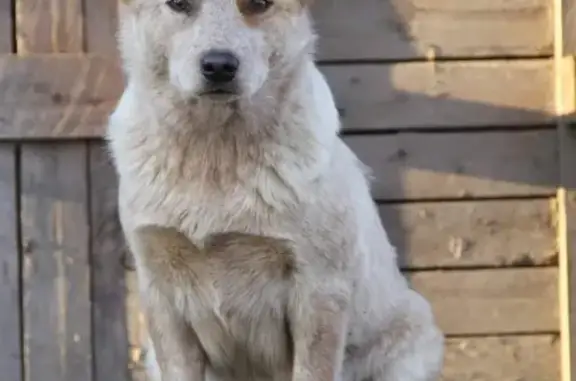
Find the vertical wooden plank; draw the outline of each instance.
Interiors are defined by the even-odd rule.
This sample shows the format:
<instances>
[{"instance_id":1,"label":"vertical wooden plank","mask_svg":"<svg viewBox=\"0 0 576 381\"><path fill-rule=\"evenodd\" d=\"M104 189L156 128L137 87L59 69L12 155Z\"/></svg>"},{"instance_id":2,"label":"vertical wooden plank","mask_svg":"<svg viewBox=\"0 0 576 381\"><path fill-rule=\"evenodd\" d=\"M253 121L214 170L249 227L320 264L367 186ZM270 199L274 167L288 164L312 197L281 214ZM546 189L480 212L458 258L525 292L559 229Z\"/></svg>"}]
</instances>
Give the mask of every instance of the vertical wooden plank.
<instances>
[{"instance_id":1,"label":"vertical wooden plank","mask_svg":"<svg viewBox=\"0 0 576 381\"><path fill-rule=\"evenodd\" d=\"M127 331L125 266L124 265L125 246L117 212L117 181L116 174L108 155L102 144L95 142L89 144L91 217L90 221L93 304L94 334L94 358L95 370L94 381L128 380L128 360L129 347Z\"/></svg>"},{"instance_id":2,"label":"vertical wooden plank","mask_svg":"<svg viewBox=\"0 0 576 381\"><path fill-rule=\"evenodd\" d=\"M558 125L559 154L561 186L558 192L558 236L560 276L560 312L562 339L562 381L573 381L575 377L574 372L576 368L576 231L576 125L569 122L574 112L575 99L574 94L574 61L572 57L557 57L557 92L558 111L561 116Z\"/></svg>"},{"instance_id":3,"label":"vertical wooden plank","mask_svg":"<svg viewBox=\"0 0 576 381\"><path fill-rule=\"evenodd\" d=\"M0 280L0 334L1 338L0 353L0 370L2 381L21 381L22 373L21 322L21 279L17 225L17 172L16 147L12 144L0 144L0 151Z\"/></svg>"},{"instance_id":4,"label":"vertical wooden plank","mask_svg":"<svg viewBox=\"0 0 576 381\"><path fill-rule=\"evenodd\" d=\"M562 340L561 347L562 381L572 381L576 379L574 373L576 366L576 217L576 125L571 124L576 108L575 85L575 71L574 58L568 56L575 54L574 37L576 31L574 21L575 13L574 0L554 0L555 40L554 61L555 65L555 94L556 112L558 116L558 130L560 177L560 186L558 190L558 227L560 320Z\"/></svg>"},{"instance_id":5,"label":"vertical wooden plank","mask_svg":"<svg viewBox=\"0 0 576 381\"><path fill-rule=\"evenodd\" d=\"M13 19L13 0L0 0L0 53L12 53L14 48L13 43L14 39L13 32L13 26L14 28Z\"/></svg>"},{"instance_id":6,"label":"vertical wooden plank","mask_svg":"<svg viewBox=\"0 0 576 381\"><path fill-rule=\"evenodd\" d=\"M562 22L561 27L563 36L561 44L564 55L576 55L576 0L556 0L562 3L558 3L561 7Z\"/></svg>"},{"instance_id":7,"label":"vertical wooden plank","mask_svg":"<svg viewBox=\"0 0 576 381\"><path fill-rule=\"evenodd\" d=\"M16 0L16 21L17 49L18 53L74 53L83 51L83 32L82 9L82 0ZM93 0L98 2L101 0Z\"/></svg>"},{"instance_id":8,"label":"vertical wooden plank","mask_svg":"<svg viewBox=\"0 0 576 381\"><path fill-rule=\"evenodd\" d=\"M86 35L86 52L95 53L111 56L117 56L117 51L116 36L118 17L118 12L119 0L84 0L85 20L86 25L85 29Z\"/></svg>"},{"instance_id":9,"label":"vertical wooden plank","mask_svg":"<svg viewBox=\"0 0 576 381\"><path fill-rule=\"evenodd\" d=\"M87 179L87 146L82 142L42 144L23 144L21 152L21 210L22 236L25 243L23 287L24 295L24 336L26 381L92 381L90 287Z\"/></svg>"}]
</instances>

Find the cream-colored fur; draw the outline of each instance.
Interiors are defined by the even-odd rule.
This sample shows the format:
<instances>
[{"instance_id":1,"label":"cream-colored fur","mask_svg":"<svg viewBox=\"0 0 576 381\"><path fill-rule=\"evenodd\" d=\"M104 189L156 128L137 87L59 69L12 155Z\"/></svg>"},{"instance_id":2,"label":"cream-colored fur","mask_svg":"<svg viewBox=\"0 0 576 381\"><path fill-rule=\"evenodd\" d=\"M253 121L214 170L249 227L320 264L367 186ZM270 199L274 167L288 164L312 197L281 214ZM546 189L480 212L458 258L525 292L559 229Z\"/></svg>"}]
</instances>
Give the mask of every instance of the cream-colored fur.
<instances>
[{"instance_id":1,"label":"cream-colored fur","mask_svg":"<svg viewBox=\"0 0 576 381\"><path fill-rule=\"evenodd\" d=\"M304 0L277 0L265 14L248 17L237 11L237 0L190 0L193 12L177 15L160 0L124 0L120 42L128 83L110 123L107 137L120 179L119 201L122 226L130 248L135 255L141 293L150 327L149 374L154 381L194 381L204 379L219 381L431 381L437 378L442 362L443 338L436 326L428 303L408 286L397 266L395 253L382 226L371 196L363 165L338 136L339 120L330 89L313 62L314 35ZM225 99L205 96L197 62L201 53L213 48L232 50L239 58L238 93Z\"/></svg>"}]
</instances>

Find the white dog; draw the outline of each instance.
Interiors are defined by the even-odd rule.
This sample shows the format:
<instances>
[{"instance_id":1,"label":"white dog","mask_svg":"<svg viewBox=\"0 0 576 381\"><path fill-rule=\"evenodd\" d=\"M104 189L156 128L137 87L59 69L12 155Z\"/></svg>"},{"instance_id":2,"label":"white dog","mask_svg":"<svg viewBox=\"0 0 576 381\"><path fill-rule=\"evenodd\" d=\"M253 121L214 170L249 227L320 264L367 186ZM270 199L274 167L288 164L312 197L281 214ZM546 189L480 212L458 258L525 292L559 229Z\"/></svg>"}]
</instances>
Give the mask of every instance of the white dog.
<instances>
[{"instance_id":1,"label":"white dog","mask_svg":"<svg viewBox=\"0 0 576 381\"><path fill-rule=\"evenodd\" d=\"M433 381L439 376L443 354L443 336L435 324L429 304L408 286L396 264L396 258L373 203L362 164L338 136L339 120L331 91L314 62L314 35L306 0L123 0L120 44L128 84L110 123L108 137L120 180L119 197L121 223L128 243L135 256L140 286L151 338L150 376L159 381L197 381L205 379L221 381Z\"/></svg>"}]
</instances>

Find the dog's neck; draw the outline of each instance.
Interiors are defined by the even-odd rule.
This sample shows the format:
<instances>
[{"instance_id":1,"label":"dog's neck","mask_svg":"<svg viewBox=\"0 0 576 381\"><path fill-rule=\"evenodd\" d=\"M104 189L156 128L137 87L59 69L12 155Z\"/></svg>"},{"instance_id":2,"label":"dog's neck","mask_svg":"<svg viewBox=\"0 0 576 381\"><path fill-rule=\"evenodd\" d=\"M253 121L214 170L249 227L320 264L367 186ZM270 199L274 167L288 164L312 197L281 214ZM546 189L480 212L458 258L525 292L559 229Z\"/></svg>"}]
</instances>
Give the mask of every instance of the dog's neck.
<instances>
[{"instance_id":1,"label":"dog's neck","mask_svg":"<svg viewBox=\"0 0 576 381\"><path fill-rule=\"evenodd\" d=\"M134 168L133 162L146 161L146 171L163 172L163 179L179 179L199 181L206 185L212 184L219 189L240 186L257 187L264 177L271 176L292 192L299 193L296 189L320 176L324 167L328 164L339 125L337 112L329 88L311 60L280 80L272 80L252 99L226 104L205 100L192 104L162 93L156 94L149 89L128 88L118 109L127 108L112 118L110 136L113 146L118 145L116 152L126 152L126 166ZM138 124L132 120L134 114L140 115Z\"/></svg>"}]
</instances>

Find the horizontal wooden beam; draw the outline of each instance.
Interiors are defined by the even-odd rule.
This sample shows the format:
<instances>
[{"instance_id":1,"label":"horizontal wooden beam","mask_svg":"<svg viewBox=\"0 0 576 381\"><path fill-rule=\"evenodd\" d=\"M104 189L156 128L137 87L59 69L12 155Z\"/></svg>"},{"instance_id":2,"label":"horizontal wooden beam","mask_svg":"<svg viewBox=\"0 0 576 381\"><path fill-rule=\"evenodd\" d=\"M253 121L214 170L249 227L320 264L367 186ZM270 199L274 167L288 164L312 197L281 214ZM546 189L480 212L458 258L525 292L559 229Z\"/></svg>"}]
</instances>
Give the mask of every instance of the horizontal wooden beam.
<instances>
[{"instance_id":1,"label":"horizontal wooden beam","mask_svg":"<svg viewBox=\"0 0 576 381\"><path fill-rule=\"evenodd\" d=\"M524 61L452 62L438 64L418 63L370 65L322 66L342 114L344 129L348 131L418 128L462 128L478 126L519 126L535 125L554 122L552 62L548 60L529 60ZM0 139L45 138L81 138L102 136L107 119L123 89L123 77L117 61L94 55L19 56L4 56L0 58Z\"/></svg>"},{"instance_id":2,"label":"horizontal wooden beam","mask_svg":"<svg viewBox=\"0 0 576 381\"><path fill-rule=\"evenodd\" d=\"M447 335L482 335L539 332L559 332L558 294L558 268L527 268L525 269L513 269L434 271L417 272L406 274L412 286L429 300L442 331Z\"/></svg>"},{"instance_id":3,"label":"horizontal wooden beam","mask_svg":"<svg viewBox=\"0 0 576 381\"><path fill-rule=\"evenodd\" d=\"M372 169L374 179L372 185L373 196L379 200L401 200L452 199L478 197L524 196L554 196L559 180L558 155L558 143L554 129L532 131L502 132L405 133L386 135L347 135L344 140L367 166Z\"/></svg>"},{"instance_id":4,"label":"horizontal wooden beam","mask_svg":"<svg viewBox=\"0 0 576 381\"><path fill-rule=\"evenodd\" d=\"M31 138L82 137L101 136L107 119L123 89L123 78L117 62L101 56L77 55L43 55L22 57L12 56L1 56L0 61L0 138L9 139Z\"/></svg>"},{"instance_id":5,"label":"horizontal wooden beam","mask_svg":"<svg viewBox=\"0 0 576 381\"><path fill-rule=\"evenodd\" d=\"M553 45L552 0L518 0L512 1L492 0L472 1L450 0L405 0L401 1L363 0L360 7L356 2L344 0L318 1L314 13L320 36L319 49L321 59L326 60L393 60L453 57L499 57L552 55Z\"/></svg>"},{"instance_id":6,"label":"horizontal wooden beam","mask_svg":"<svg viewBox=\"0 0 576 381\"><path fill-rule=\"evenodd\" d=\"M341 111L344 128L351 131L359 129L366 130L419 128L456 128L476 126L515 126L554 123L554 97L553 60L537 60L499 61L468 61L433 63L404 63L388 65L344 65L324 66L323 70L334 93L337 104Z\"/></svg>"},{"instance_id":7,"label":"horizontal wooden beam","mask_svg":"<svg viewBox=\"0 0 576 381\"><path fill-rule=\"evenodd\" d=\"M556 335L539 335L537 336L521 336L483 337L460 339L448 339L446 343L444 367L441 381L473 381L512 380L532 381L555 380L560 380L559 351L560 343Z\"/></svg>"},{"instance_id":8,"label":"horizontal wooden beam","mask_svg":"<svg viewBox=\"0 0 576 381\"><path fill-rule=\"evenodd\" d=\"M389 204L380 206L380 214L392 242L398 251L400 265L407 269L446 268L471 268L486 267L550 265L557 263L557 257L554 198L538 200L472 201Z\"/></svg>"}]
</instances>

